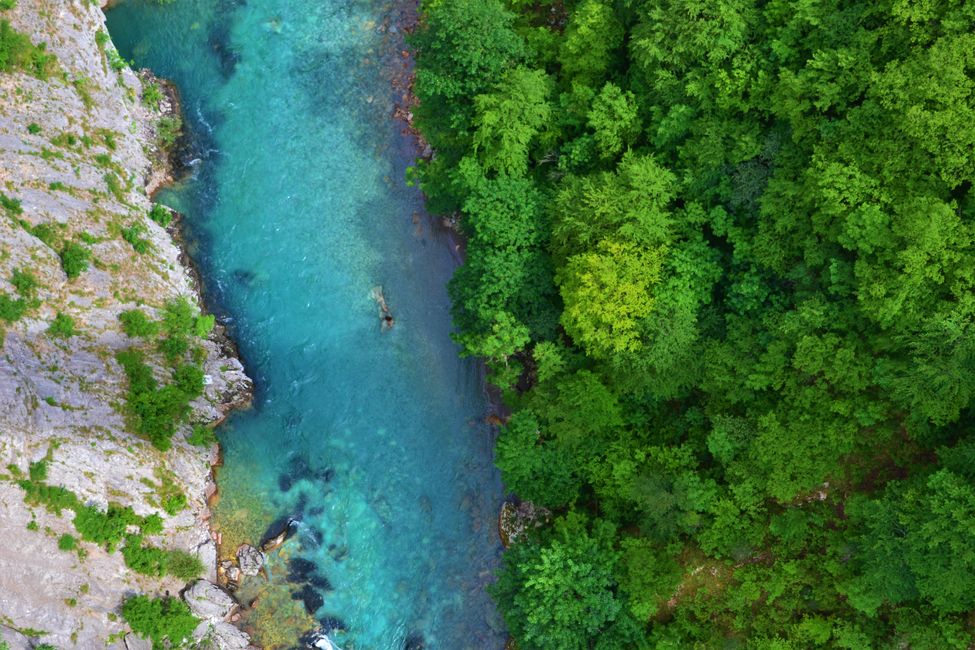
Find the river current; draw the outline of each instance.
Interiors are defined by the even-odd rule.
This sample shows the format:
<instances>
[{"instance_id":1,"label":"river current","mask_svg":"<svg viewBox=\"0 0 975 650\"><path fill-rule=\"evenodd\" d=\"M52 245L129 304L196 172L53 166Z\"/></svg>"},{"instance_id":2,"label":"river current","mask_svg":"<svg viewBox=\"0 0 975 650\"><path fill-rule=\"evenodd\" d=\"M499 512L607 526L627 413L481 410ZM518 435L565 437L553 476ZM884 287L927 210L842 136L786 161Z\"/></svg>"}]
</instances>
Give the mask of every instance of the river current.
<instances>
[{"instance_id":1,"label":"river current","mask_svg":"<svg viewBox=\"0 0 975 650\"><path fill-rule=\"evenodd\" d=\"M107 14L111 36L125 58L177 83L191 142L185 153L193 171L189 178L156 197L187 215L187 245L199 266L210 306L228 324L258 389L253 409L232 416L218 431L224 453L214 520L228 555L242 542L257 543L275 519L297 518L296 535L268 559L268 579L249 578L238 595L250 607L243 624L266 647L293 647L311 626L323 624L342 650L465 649L489 650L504 645L499 619L484 589L501 554L495 521L502 488L492 461L493 436L484 421L488 407L481 367L462 358L451 341L447 282L457 262L449 239L423 212L422 196L403 182L414 151L392 115L394 92L388 78L401 53L387 51L392 4L376 0L125 0ZM380 286L396 324L383 332L373 290Z\"/></svg>"}]
</instances>

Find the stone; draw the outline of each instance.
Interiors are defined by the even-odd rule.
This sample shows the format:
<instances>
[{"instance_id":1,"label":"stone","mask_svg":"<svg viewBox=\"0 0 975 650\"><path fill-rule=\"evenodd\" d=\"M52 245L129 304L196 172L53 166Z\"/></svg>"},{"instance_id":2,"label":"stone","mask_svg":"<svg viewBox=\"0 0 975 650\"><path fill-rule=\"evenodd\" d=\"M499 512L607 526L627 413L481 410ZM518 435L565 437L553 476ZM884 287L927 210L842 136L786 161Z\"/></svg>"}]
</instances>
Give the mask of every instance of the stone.
<instances>
[{"instance_id":1,"label":"stone","mask_svg":"<svg viewBox=\"0 0 975 650\"><path fill-rule=\"evenodd\" d=\"M265 555L258 549L248 544L242 544L237 550L236 556L241 573L245 576L256 576L264 566L266 559Z\"/></svg>"},{"instance_id":2,"label":"stone","mask_svg":"<svg viewBox=\"0 0 975 650\"><path fill-rule=\"evenodd\" d=\"M204 621L193 631L193 639L197 641L198 647L203 647L215 650L247 650L252 648L249 635L232 625L224 622L208 622Z\"/></svg>"},{"instance_id":3,"label":"stone","mask_svg":"<svg viewBox=\"0 0 975 650\"><path fill-rule=\"evenodd\" d=\"M238 602L226 591L220 587L206 580L197 580L183 594L183 598L194 615L212 623L223 622L238 609Z\"/></svg>"},{"instance_id":4,"label":"stone","mask_svg":"<svg viewBox=\"0 0 975 650\"><path fill-rule=\"evenodd\" d=\"M152 642L148 639L140 637L134 633L127 633L124 640L126 650L152 650Z\"/></svg>"}]
</instances>

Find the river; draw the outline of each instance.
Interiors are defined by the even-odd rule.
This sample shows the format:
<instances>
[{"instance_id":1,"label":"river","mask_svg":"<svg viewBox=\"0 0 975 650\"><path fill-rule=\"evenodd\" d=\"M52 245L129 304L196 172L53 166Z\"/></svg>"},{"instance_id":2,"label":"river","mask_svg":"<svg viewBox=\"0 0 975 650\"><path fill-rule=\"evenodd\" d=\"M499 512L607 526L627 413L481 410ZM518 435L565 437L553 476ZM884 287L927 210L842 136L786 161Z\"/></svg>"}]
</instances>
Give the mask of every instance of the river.
<instances>
[{"instance_id":1,"label":"river","mask_svg":"<svg viewBox=\"0 0 975 650\"><path fill-rule=\"evenodd\" d=\"M122 56L178 84L190 137L191 177L157 197L187 215L187 247L200 267L210 307L228 324L257 387L254 409L234 415L218 432L224 454L213 521L228 555L242 542L256 543L275 518L298 517L298 533L268 559L269 580L250 579L239 595L246 604L257 599L242 623L266 647L291 647L317 619L344 650L400 650L408 646L448 650L501 648L504 633L485 589L500 555L495 519L503 488L492 462L493 434L483 421L489 407L480 365L460 357L451 339L447 282L456 263L450 239L423 213L422 196L403 181L414 150L394 118L389 72L401 54L388 52L386 24L395 7L373 0L126 0L108 13L109 30ZM383 333L372 289L381 286L396 323Z\"/></svg>"}]
</instances>

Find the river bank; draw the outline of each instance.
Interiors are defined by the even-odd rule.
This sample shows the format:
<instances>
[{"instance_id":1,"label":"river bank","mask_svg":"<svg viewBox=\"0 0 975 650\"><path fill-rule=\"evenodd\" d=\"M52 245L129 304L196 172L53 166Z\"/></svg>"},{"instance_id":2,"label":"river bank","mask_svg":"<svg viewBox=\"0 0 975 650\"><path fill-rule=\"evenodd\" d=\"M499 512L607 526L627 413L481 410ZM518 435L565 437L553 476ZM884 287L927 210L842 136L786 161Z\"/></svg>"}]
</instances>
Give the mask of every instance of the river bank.
<instances>
[{"instance_id":1,"label":"river bank","mask_svg":"<svg viewBox=\"0 0 975 650\"><path fill-rule=\"evenodd\" d=\"M100 9L85 2L19 2L0 16L36 43L45 42L57 72L41 78L17 72L0 75L0 182L7 198L0 227L2 293L31 292L24 315L6 320L0 380L0 463L6 468L0 487L0 636L14 650L46 643L59 647L124 647L127 627L117 614L125 594L179 592L185 581L140 575L127 568L121 553L73 538L78 534L70 517L27 502L20 484L27 477L69 490L86 507L127 506L139 517L162 513L162 531L144 538L152 546L188 552L201 560L209 577L215 578L216 549L209 532L206 498L213 488L211 467L217 459L216 447L188 445L189 423L182 426L165 453L133 434L127 380L114 354L137 344L122 331L119 314L137 307L154 315L169 301L183 296L198 304L198 288L180 262L181 252L164 228L147 217L151 206L148 194L168 175L158 164L159 98L147 101L146 84L115 58ZM202 396L191 403L191 421L198 424L215 423L249 400L250 381L226 340L215 334L200 343L205 386ZM85 260L66 274L65 249ZM164 379L168 370L149 356L153 373ZM22 278L8 289L7 278Z\"/></svg>"}]
</instances>

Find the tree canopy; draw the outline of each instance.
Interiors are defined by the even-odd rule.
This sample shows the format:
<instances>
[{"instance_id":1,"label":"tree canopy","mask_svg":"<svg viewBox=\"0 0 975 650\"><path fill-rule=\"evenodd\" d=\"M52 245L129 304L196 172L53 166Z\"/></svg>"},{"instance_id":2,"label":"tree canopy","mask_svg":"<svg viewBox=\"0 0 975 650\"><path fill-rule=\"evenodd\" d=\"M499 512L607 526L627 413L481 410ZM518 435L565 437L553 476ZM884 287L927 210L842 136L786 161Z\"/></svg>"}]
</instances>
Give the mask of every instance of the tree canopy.
<instances>
[{"instance_id":1,"label":"tree canopy","mask_svg":"<svg viewBox=\"0 0 975 650\"><path fill-rule=\"evenodd\" d=\"M975 448L972 406L975 388L975 6L966 2L726 0L424 0L416 34L418 123L436 155L414 169L432 210L456 214L468 239L467 258L451 282L457 338L466 353L485 357L512 413L500 432L496 459L509 490L553 512L552 520L509 548L494 593L519 649L740 647L745 648L969 648L975 639Z\"/></svg>"}]
</instances>

